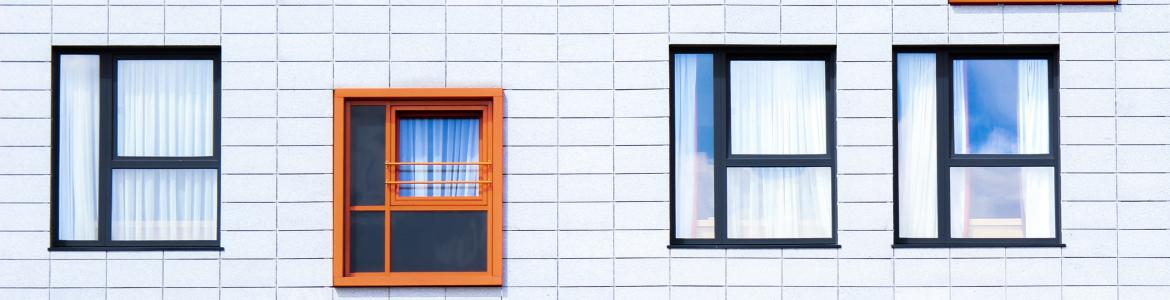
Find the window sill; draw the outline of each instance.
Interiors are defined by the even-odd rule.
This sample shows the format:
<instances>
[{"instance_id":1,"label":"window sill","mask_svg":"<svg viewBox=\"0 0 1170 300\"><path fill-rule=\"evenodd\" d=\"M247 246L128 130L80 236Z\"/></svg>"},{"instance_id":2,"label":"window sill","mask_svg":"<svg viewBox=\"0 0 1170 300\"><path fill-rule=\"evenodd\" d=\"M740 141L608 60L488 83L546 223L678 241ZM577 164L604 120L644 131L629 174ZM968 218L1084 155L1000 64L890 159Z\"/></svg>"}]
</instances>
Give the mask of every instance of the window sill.
<instances>
[{"instance_id":1,"label":"window sill","mask_svg":"<svg viewBox=\"0 0 1170 300\"><path fill-rule=\"evenodd\" d=\"M224 247L214 246L134 246L74 246L70 247L60 246L55 247L49 247L47 251L56 252L71 252L75 251L79 252L86 251L217 251L221 252L224 251Z\"/></svg>"},{"instance_id":2,"label":"window sill","mask_svg":"<svg viewBox=\"0 0 1170 300\"><path fill-rule=\"evenodd\" d=\"M891 248L1062 248L1067 246L1062 243L997 243L975 244L958 244L936 243L918 243L916 244L892 244Z\"/></svg>"},{"instance_id":3,"label":"window sill","mask_svg":"<svg viewBox=\"0 0 1170 300\"><path fill-rule=\"evenodd\" d=\"M828 249L838 249L842 247L838 244L707 244L703 245L697 244L693 244L685 245L668 245L667 249L799 249L803 248Z\"/></svg>"}]
</instances>

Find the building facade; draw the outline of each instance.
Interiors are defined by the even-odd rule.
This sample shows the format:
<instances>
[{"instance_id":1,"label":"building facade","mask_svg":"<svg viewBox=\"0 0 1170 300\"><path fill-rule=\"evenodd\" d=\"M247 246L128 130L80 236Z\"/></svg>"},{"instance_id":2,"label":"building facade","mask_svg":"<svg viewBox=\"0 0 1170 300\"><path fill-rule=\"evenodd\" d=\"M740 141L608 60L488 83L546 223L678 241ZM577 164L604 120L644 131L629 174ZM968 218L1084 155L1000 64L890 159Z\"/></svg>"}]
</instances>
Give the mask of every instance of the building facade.
<instances>
[{"instance_id":1,"label":"building facade","mask_svg":"<svg viewBox=\"0 0 1170 300\"><path fill-rule=\"evenodd\" d=\"M7 0L0 9L0 299L1095 299L1168 299L1170 289L1170 1L1136 0L1114 4L958 5L939 0L565 0ZM349 89L477 88L502 92L497 110L475 108L482 126L499 126L498 143L481 136L482 186L503 187L479 200L487 217L486 260L503 281L445 281L449 286L399 286L412 281L344 281L359 253L352 251L349 190L340 186L354 179L340 153L355 149L342 96ZM201 75L182 80L201 89L204 101L156 110L212 123L134 121L130 95L163 85L152 78L180 78L167 71ZM162 199L212 199L165 222L132 220L118 212ZM153 144L154 127L204 135L176 151L134 147L128 132L141 129L138 144ZM178 178L204 184L171 191L206 191L205 196L151 194L116 184ZM78 185L94 190L89 208L68 200ZM385 247L373 251L376 271L397 261ZM389 93L379 109L423 96ZM1008 128L1007 148L978 148L997 143L996 130ZM151 60L192 62L142 66L134 82L134 63ZM773 98L801 105L735 106ZM798 203L793 211L750 203ZM93 216L92 223L61 221L82 213ZM979 168L1012 172L971 173Z\"/></svg>"}]
</instances>

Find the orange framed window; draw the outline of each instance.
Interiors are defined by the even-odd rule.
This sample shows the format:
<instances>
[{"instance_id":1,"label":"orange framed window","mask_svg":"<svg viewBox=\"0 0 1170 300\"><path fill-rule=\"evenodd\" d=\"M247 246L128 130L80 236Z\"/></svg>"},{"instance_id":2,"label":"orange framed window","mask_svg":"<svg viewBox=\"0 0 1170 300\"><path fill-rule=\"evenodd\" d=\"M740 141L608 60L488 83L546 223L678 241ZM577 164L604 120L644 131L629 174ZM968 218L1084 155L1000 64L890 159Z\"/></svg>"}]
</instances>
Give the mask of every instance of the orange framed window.
<instances>
[{"instance_id":1,"label":"orange framed window","mask_svg":"<svg viewBox=\"0 0 1170 300\"><path fill-rule=\"evenodd\" d=\"M497 286L502 284L503 100L501 89L434 88L416 89L387 88L383 89L338 89L334 91L334 244L333 281L335 286Z\"/></svg>"}]
</instances>

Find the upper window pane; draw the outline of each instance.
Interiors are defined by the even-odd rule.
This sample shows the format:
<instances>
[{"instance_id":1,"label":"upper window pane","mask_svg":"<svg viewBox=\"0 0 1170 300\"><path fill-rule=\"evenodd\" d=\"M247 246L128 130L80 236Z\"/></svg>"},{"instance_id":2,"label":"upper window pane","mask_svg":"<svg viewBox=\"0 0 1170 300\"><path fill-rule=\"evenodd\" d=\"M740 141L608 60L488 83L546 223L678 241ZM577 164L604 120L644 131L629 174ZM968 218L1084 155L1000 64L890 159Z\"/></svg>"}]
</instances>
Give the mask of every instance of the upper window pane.
<instances>
[{"instance_id":1,"label":"upper window pane","mask_svg":"<svg viewBox=\"0 0 1170 300\"><path fill-rule=\"evenodd\" d=\"M117 63L116 120L116 147L118 156L151 157L205 157L213 155L214 98L213 63L209 60L122 60Z\"/></svg>"},{"instance_id":2,"label":"upper window pane","mask_svg":"<svg viewBox=\"0 0 1170 300\"><path fill-rule=\"evenodd\" d=\"M385 163L386 143L385 127L386 111L384 106L360 106L356 105L351 107L349 130L349 176L350 205L384 205L384 198L386 186L386 167Z\"/></svg>"},{"instance_id":3,"label":"upper window pane","mask_svg":"<svg viewBox=\"0 0 1170 300\"><path fill-rule=\"evenodd\" d=\"M824 61L730 61L730 106L731 124L730 147L732 154L788 155L797 154L826 154L826 96L825 65Z\"/></svg>"},{"instance_id":4,"label":"upper window pane","mask_svg":"<svg viewBox=\"0 0 1170 300\"><path fill-rule=\"evenodd\" d=\"M1048 66L1046 60L957 60L953 62L954 154L1049 154L1049 121Z\"/></svg>"},{"instance_id":5,"label":"upper window pane","mask_svg":"<svg viewBox=\"0 0 1170 300\"><path fill-rule=\"evenodd\" d=\"M480 144L480 120L469 118L402 118L399 122L398 158L400 162L433 163L470 163L479 162ZM398 175L400 181L430 181L467 182L479 180L479 165L438 164L434 165L400 165ZM478 196L479 185L474 183L441 183L439 184L405 184L400 187L399 194L403 196Z\"/></svg>"},{"instance_id":6,"label":"upper window pane","mask_svg":"<svg viewBox=\"0 0 1170 300\"><path fill-rule=\"evenodd\" d=\"M673 174L675 181L675 238L714 238L714 161L713 82L713 54L679 54L674 56L674 141L675 169Z\"/></svg>"}]
</instances>

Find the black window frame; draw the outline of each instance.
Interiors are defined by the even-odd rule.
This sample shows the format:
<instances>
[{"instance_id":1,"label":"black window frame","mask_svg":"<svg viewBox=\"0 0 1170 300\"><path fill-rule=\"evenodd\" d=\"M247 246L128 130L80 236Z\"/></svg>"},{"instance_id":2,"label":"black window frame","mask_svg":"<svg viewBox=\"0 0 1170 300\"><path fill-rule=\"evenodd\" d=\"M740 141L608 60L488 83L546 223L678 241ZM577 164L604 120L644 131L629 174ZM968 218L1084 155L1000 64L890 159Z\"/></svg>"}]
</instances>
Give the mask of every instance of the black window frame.
<instances>
[{"instance_id":1,"label":"black window frame","mask_svg":"<svg viewBox=\"0 0 1170 300\"><path fill-rule=\"evenodd\" d=\"M669 248L840 248L838 241L837 174L836 157L836 67L835 46L784 46L672 45L669 50L670 80L669 100L670 118L670 241ZM810 155L733 155L730 151L730 103L729 70L731 60L796 60L821 61L825 62L826 116L826 153ZM831 238L738 239L727 238L727 171L728 167L825 167L830 169L831 185ZM674 174L676 161L674 137L678 133L675 127L674 64L676 54L711 54L713 58L713 112L714 138L714 195L715 235L713 239L677 238L675 225L676 185Z\"/></svg>"},{"instance_id":2,"label":"black window frame","mask_svg":"<svg viewBox=\"0 0 1170 300\"><path fill-rule=\"evenodd\" d=\"M136 46L114 47L88 46L53 46L52 53L51 167L50 194L50 251L147 251L170 250L206 250L221 251L222 206L221 141L221 49L217 46ZM118 60L211 60L213 67L213 114L212 155L200 157L123 157L116 154L116 123L117 64ZM111 239L112 231L112 177L114 169L216 169L216 240L168 240L116 241ZM100 75L98 191L98 239L90 241L66 240L59 239L58 187L59 183L60 79L60 59L61 55L98 55L100 62Z\"/></svg>"},{"instance_id":3,"label":"black window frame","mask_svg":"<svg viewBox=\"0 0 1170 300\"><path fill-rule=\"evenodd\" d=\"M894 204L894 248L957 248L980 247L1064 247L1061 238L1060 146L1059 89L1059 47L1055 45L990 45L986 46L895 46L893 51L892 86L893 136ZM953 62L958 59L965 60L976 59L1043 59L1048 61L1049 127L1049 154L954 154L953 129ZM950 179L949 170L953 167L1053 167L1055 238L954 238L950 236ZM900 236L899 182L898 105L898 55L906 53L930 53L936 55L937 143L938 159L937 163L938 177L936 182L938 195L937 216L938 238L904 238Z\"/></svg>"}]
</instances>

